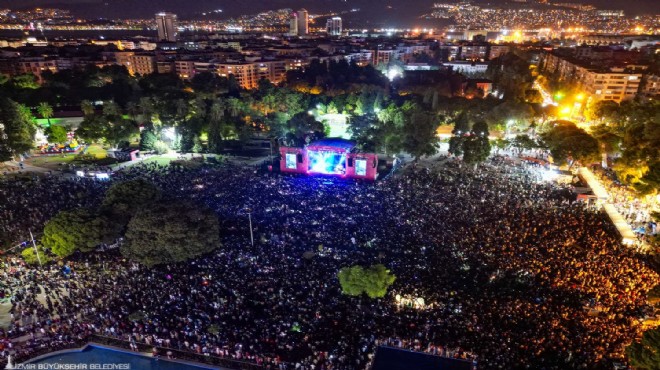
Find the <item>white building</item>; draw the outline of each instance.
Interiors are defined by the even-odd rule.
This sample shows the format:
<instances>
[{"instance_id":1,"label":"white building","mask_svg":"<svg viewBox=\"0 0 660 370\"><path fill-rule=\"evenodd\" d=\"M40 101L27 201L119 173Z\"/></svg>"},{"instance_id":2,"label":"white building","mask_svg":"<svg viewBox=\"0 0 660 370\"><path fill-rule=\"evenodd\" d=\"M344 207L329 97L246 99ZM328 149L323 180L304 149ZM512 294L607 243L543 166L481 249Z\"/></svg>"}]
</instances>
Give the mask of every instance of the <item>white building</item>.
<instances>
[{"instance_id":1,"label":"white building","mask_svg":"<svg viewBox=\"0 0 660 370\"><path fill-rule=\"evenodd\" d=\"M488 67L489 63L485 62L468 62L455 61L451 62L446 62L442 65L452 67L453 71L466 74L485 73Z\"/></svg>"},{"instance_id":2,"label":"white building","mask_svg":"<svg viewBox=\"0 0 660 370\"><path fill-rule=\"evenodd\" d=\"M291 16L290 20L289 31L289 35L294 36L298 35L298 15L295 11Z\"/></svg>"},{"instance_id":3,"label":"white building","mask_svg":"<svg viewBox=\"0 0 660 370\"><path fill-rule=\"evenodd\" d=\"M156 23L158 31L158 37L160 41L176 42L178 33L177 28L177 18L176 14L164 12L155 14Z\"/></svg>"},{"instance_id":4,"label":"white building","mask_svg":"<svg viewBox=\"0 0 660 370\"><path fill-rule=\"evenodd\" d=\"M332 36L340 36L342 33L342 21L341 17L332 17L327 20L327 24L326 29L327 29L327 33Z\"/></svg>"},{"instance_id":5,"label":"white building","mask_svg":"<svg viewBox=\"0 0 660 370\"><path fill-rule=\"evenodd\" d=\"M303 9L298 10L297 15L297 35L302 36L308 35L309 33L309 14L307 10L303 8Z\"/></svg>"}]
</instances>

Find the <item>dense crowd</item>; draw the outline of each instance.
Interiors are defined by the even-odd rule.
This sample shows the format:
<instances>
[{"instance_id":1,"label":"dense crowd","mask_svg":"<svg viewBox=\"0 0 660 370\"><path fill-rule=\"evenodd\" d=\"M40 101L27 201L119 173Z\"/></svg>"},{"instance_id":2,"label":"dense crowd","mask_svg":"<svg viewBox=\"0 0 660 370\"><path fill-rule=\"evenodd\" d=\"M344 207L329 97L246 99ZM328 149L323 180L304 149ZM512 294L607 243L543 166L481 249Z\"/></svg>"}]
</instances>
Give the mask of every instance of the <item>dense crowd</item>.
<instances>
[{"instance_id":1,"label":"dense crowd","mask_svg":"<svg viewBox=\"0 0 660 370\"><path fill-rule=\"evenodd\" d=\"M16 180L0 177L0 245L4 247L17 245L26 241L30 240L30 231L36 234L40 232L46 221L62 210L80 207L89 207L97 203L109 184L92 180L79 178L71 179L50 176L43 178L17 178Z\"/></svg>"},{"instance_id":2,"label":"dense crowd","mask_svg":"<svg viewBox=\"0 0 660 370\"><path fill-rule=\"evenodd\" d=\"M619 182L614 171L610 169L604 170L596 167L594 173L595 173L606 187L610 196L609 200L617 210L626 220L637 234L640 241L649 243L651 238L660 232L658 229L657 223L652 216L652 213L656 212L660 213L660 195L651 194L641 197L633 193L630 189Z\"/></svg>"},{"instance_id":3,"label":"dense crowd","mask_svg":"<svg viewBox=\"0 0 660 370\"><path fill-rule=\"evenodd\" d=\"M117 181L141 176L154 182L166 194L208 206L217 212L222 224L222 245L213 254L184 263L148 268L125 260L114 251L75 257L64 270L56 265L40 270L24 267L20 261L7 259L2 274L12 296L12 324L5 336L29 340L18 353L23 356L53 341L74 342L92 334L122 338L134 346L138 343L254 362L272 369L362 369L368 367L376 346L382 344L477 361L479 369L606 369L640 331L639 319L646 315L646 293L658 280L658 274L618 241L613 227L602 214L582 206L568 188L541 183L523 165L498 156L475 172L463 169L450 158L438 172L410 166L401 174L376 183L351 182L327 177L287 177L229 166L185 170L148 165L130 168L117 175ZM343 296L336 275L341 266L385 264L398 278L383 299ZM81 182L59 187L95 194L107 186ZM423 307L397 304L396 295L423 298ZM28 214L39 206L26 199L12 200ZM256 245L251 246L246 210L250 208ZM46 189L33 185L30 195ZM94 196L80 198L92 203Z\"/></svg>"}]
</instances>

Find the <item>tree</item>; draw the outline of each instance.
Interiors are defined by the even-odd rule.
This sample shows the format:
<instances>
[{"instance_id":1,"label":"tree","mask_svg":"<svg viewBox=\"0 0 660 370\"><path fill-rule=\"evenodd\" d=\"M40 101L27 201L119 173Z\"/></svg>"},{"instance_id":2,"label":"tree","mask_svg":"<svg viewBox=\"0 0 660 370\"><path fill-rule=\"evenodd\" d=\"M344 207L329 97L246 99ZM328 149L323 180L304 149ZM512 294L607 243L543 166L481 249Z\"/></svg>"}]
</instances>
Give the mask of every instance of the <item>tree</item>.
<instances>
[{"instance_id":1,"label":"tree","mask_svg":"<svg viewBox=\"0 0 660 370\"><path fill-rule=\"evenodd\" d=\"M501 56L491 61L486 72L486 76L493 81L499 91L503 93L506 98L521 99L525 99L525 92L531 88L534 78L531 73L528 62L512 52Z\"/></svg>"},{"instance_id":2,"label":"tree","mask_svg":"<svg viewBox=\"0 0 660 370\"><path fill-rule=\"evenodd\" d=\"M488 137L489 133L487 124L483 121L479 121L474 124L470 135L463 138L463 160L466 164L476 166L487 159L490 154L491 147Z\"/></svg>"},{"instance_id":3,"label":"tree","mask_svg":"<svg viewBox=\"0 0 660 370\"><path fill-rule=\"evenodd\" d=\"M620 147L623 138L621 133L616 127L612 125L601 124L590 127L589 132L593 137L597 139L603 148L606 153L612 153L618 151Z\"/></svg>"},{"instance_id":4,"label":"tree","mask_svg":"<svg viewBox=\"0 0 660 370\"><path fill-rule=\"evenodd\" d=\"M52 125L47 127L44 132L48 138L48 141L51 143L61 144L66 142L68 140L67 131L64 127L57 125Z\"/></svg>"},{"instance_id":5,"label":"tree","mask_svg":"<svg viewBox=\"0 0 660 370\"><path fill-rule=\"evenodd\" d=\"M120 117L112 121L107 122L104 133L104 137L107 142L114 147L118 147L122 143L135 139L139 132L139 128L133 122Z\"/></svg>"},{"instance_id":6,"label":"tree","mask_svg":"<svg viewBox=\"0 0 660 370\"><path fill-rule=\"evenodd\" d=\"M46 254L42 247L38 247L36 253L34 247L27 247L21 252L21 256L26 263L30 265L37 265L40 261L42 265L50 262L51 258Z\"/></svg>"},{"instance_id":7,"label":"tree","mask_svg":"<svg viewBox=\"0 0 660 370\"><path fill-rule=\"evenodd\" d=\"M648 165L648 169L639 180L639 181L633 184L634 188L644 195L649 194L660 191L660 160L658 160Z\"/></svg>"},{"instance_id":8,"label":"tree","mask_svg":"<svg viewBox=\"0 0 660 370\"><path fill-rule=\"evenodd\" d=\"M119 235L118 227L105 216L100 216L89 210L83 208L79 208L69 211L62 211L48 221L45 226L44 231L44 235L41 240L42 245L56 255L60 257L65 257L71 255L77 250L84 252L92 251L98 245L104 243L110 243L117 239Z\"/></svg>"},{"instance_id":9,"label":"tree","mask_svg":"<svg viewBox=\"0 0 660 370\"><path fill-rule=\"evenodd\" d=\"M13 77L12 82L15 87L21 89L39 89L39 84L35 75L30 73L28 74L23 74Z\"/></svg>"},{"instance_id":10,"label":"tree","mask_svg":"<svg viewBox=\"0 0 660 370\"><path fill-rule=\"evenodd\" d=\"M83 113L85 117L91 116L95 113L95 109L93 105L90 101L86 100L83 100L81 103L81 110Z\"/></svg>"},{"instance_id":11,"label":"tree","mask_svg":"<svg viewBox=\"0 0 660 370\"><path fill-rule=\"evenodd\" d=\"M452 131L453 136L449 139L449 147L448 152L453 155L458 157L464 154L464 149L463 145L465 140L465 135L469 134L470 127L470 123L466 113L461 113L456 119L454 123L454 127Z\"/></svg>"},{"instance_id":12,"label":"tree","mask_svg":"<svg viewBox=\"0 0 660 370\"><path fill-rule=\"evenodd\" d=\"M509 147L511 143L510 144L509 140L501 138L499 138L494 141L494 145L496 149L496 151L498 154L500 150L505 150Z\"/></svg>"},{"instance_id":13,"label":"tree","mask_svg":"<svg viewBox=\"0 0 660 370\"><path fill-rule=\"evenodd\" d=\"M211 211L205 208L177 201L171 202L154 204L140 210L129 223L126 235L126 241L121 248L122 255L142 263L150 267L159 264L177 262L182 262L209 252L219 246L219 222L217 216Z\"/></svg>"},{"instance_id":14,"label":"tree","mask_svg":"<svg viewBox=\"0 0 660 370\"><path fill-rule=\"evenodd\" d=\"M148 129L144 129L141 133L140 136L140 140L139 149L142 151L152 151L154 150L154 146L158 139L157 137L152 130Z\"/></svg>"},{"instance_id":15,"label":"tree","mask_svg":"<svg viewBox=\"0 0 660 370\"><path fill-rule=\"evenodd\" d=\"M420 110L415 110L410 116L404 125L402 133L403 138L402 142L402 146L404 150L414 156L415 160L419 159L420 157L434 155L437 151L437 147L439 143L439 139L436 133L438 127L438 123L434 116L427 112Z\"/></svg>"},{"instance_id":16,"label":"tree","mask_svg":"<svg viewBox=\"0 0 660 370\"><path fill-rule=\"evenodd\" d=\"M344 267L338 273L338 277L343 293L352 296L358 296L364 293L371 298L381 298L385 296L389 287L392 285L396 278L384 265L380 264L365 268L361 266Z\"/></svg>"},{"instance_id":17,"label":"tree","mask_svg":"<svg viewBox=\"0 0 660 370\"><path fill-rule=\"evenodd\" d=\"M521 155L523 151L533 149L537 147L537 143L531 138L527 135L517 135L511 142L511 146L518 150L518 155Z\"/></svg>"},{"instance_id":18,"label":"tree","mask_svg":"<svg viewBox=\"0 0 660 370\"><path fill-rule=\"evenodd\" d=\"M337 107L334 101L332 101L328 104L327 109L327 114L336 114L339 112Z\"/></svg>"},{"instance_id":19,"label":"tree","mask_svg":"<svg viewBox=\"0 0 660 370\"><path fill-rule=\"evenodd\" d=\"M7 98L0 98L0 163L11 159L16 155L29 151L33 147L34 141L34 136L36 133L36 127L34 123L34 119L31 115L29 109Z\"/></svg>"},{"instance_id":20,"label":"tree","mask_svg":"<svg viewBox=\"0 0 660 370\"><path fill-rule=\"evenodd\" d=\"M292 117L287 123L285 128L287 140L292 142L291 145L303 145L307 140L311 140L312 137L319 138L324 137L324 125L313 117L307 113L301 112Z\"/></svg>"},{"instance_id":21,"label":"tree","mask_svg":"<svg viewBox=\"0 0 660 370\"><path fill-rule=\"evenodd\" d=\"M578 161L586 165L600 160L600 146L597 140L585 131L577 127L574 123L567 121L555 121L549 130L541 134L541 137L546 146L549 148L555 162L559 164L563 164L568 163L570 168Z\"/></svg>"},{"instance_id":22,"label":"tree","mask_svg":"<svg viewBox=\"0 0 660 370\"><path fill-rule=\"evenodd\" d=\"M154 185L150 182L144 179L140 178L113 184L106 193L103 202L103 206L104 210L108 211L115 216L120 216L125 215L129 217L133 215L140 209L161 199L161 191Z\"/></svg>"},{"instance_id":23,"label":"tree","mask_svg":"<svg viewBox=\"0 0 660 370\"><path fill-rule=\"evenodd\" d=\"M48 126L50 126L50 118L52 118L53 114L53 109L51 105L45 102L43 102L38 105L37 109L38 113L42 116L43 119L47 119Z\"/></svg>"},{"instance_id":24,"label":"tree","mask_svg":"<svg viewBox=\"0 0 660 370\"><path fill-rule=\"evenodd\" d=\"M89 115L84 117L84 118L80 125L76 131L76 137L77 137L89 142L98 142L104 138L105 132L107 128L107 121L99 117L93 115Z\"/></svg>"},{"instance_id":25,"label":"tree","mask_svg":"<svg viewBox=\"0 0 660 370\"><path fill-rule=\"evenodd\" d=\"M585 118L590 121L611 122L615 122L623 118L621 114L621 110L619 104L614 101L608 100L599 100L588 104L587 105L584 112Z\"/></svg>"},{"instance_id":26,"label":"tree","mask_svg":"<svg viewBox=\"0 0 660 370\"><path fill-rule=\"evenodd\" d=\"M648 329L643 333L641 341L636 341L626 348L626 353L631 364L635 369L646 370L660 370L660 328Z\"/></svg>"}]
</instances>

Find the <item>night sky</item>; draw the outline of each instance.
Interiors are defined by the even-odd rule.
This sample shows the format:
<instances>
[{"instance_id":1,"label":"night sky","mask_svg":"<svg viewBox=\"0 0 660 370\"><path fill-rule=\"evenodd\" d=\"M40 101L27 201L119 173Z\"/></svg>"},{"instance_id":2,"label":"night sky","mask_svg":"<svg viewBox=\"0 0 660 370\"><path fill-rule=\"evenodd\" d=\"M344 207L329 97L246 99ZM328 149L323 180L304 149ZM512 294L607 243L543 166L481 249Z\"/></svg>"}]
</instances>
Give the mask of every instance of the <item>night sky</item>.
<instances>
[{"instance_id":1,"label":"night sky","mask_svg":"<svg viewBox=\"0 0 660 370\"><path fill-rule=\"evenodd\" d=\"M232 0L136 0L0 0L0 7L6 7L14 9L35 6L49 6L70 9L78 16L90 18L112 18L151 17L155 12L164 10L176 12L184 18L190 18L195 12L208 11L221 8L227 16L253 13L264 10L272 10L282 8L298 8L303 6L312 12L330 10L346 10L356 6L362 9L361 16L371 20L384 21L412 22L419 14L427 12L433 2L441 2L441 0L401 0L397 1L369 0L244 0L240 1ZM624 9L629 15L650 14L660 14L660 0L592 0L588 1L570 0L562 0L562 2L580 2L588 4L592 4L604 9ZM494 3L505 0L493 0ZM476 3L485 4L485 0Z\"/></svg>"}]
</instances>

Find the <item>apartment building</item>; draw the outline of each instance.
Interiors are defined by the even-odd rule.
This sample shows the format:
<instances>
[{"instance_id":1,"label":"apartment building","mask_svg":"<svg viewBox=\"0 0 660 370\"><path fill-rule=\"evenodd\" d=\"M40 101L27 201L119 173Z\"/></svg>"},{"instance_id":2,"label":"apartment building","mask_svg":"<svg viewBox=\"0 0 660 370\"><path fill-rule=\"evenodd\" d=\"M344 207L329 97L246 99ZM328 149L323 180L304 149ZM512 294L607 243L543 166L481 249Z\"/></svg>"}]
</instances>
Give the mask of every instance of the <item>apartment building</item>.
<instances>
[{"instance_id":1,"label":"apartment building","mask_svg":"<svg viewBox=\"0 0 660 370\"><path fill-rule=\"evenodd\" d=\"M557 54L550 52L545 54L541 64L541 70L546 76L573 84L593 99L614 101L618 103L632 99L638 94L643 75L643 67L631 65L619 67L593 66L589 63L570 56Z\"/></svg>"},{"instance_id":2,"label":"apartment building","mask_svg":"<svg viewBox=\"0 0 660 370\"><path fill-rule=\"evenodd\" d=\"M146 75L154 73L157 71L156 61L156 57L152 54L129 52L115 52L114 55L116 63L126 67L128 71L131 75Z\"/></svg>"},{"instance_id":3,"label":"apartment building","mask_svg":"<svg viewBox=\"0 0 660 370\"><path fill-rule=\"evenodd\" d=\"M488 57L489 61L497 58L508 53L511 50L510 46L506 45L490 45L490 47Z\"/></svg>"},{"instance_id":4,"label":"apartment building","mask_svg":"<svg viewBox=\"0 0 660 370\"><path fill-rule=\"evenodd\" d=\"M53 73L58 71L56 59L36 58L28 58L17 61L16 66L16 74L33 74L37 79L39 83L43 82L42 75L45 71L49 71Z\"/></svg>"},{"instance_id":5,"label":"apartment building","mask_svg":"<svg viewBox=\"0 0 660 370\"><path fill-rule=\"evenodd\" d=\"M487 58L488 54L488 45L484 44L466 44L461 46L460 51L460 58L466 60L482 60Z\"/></svg>"},{"instance_id":6,"label":"apartment building","mask_svg":"<svg viewBox=\"0 0 660 370\"><path fill-rule=\"evenodd\" d=\"M652 74L648 74L643 77L643 81L639 92L641 96L652 99L656 99L660 98L660 75Z\"/></svg>"},{"instance_id":7,"label":"apartment building","mask_svg":"<svg viewBox=\"0 0 660 370\"><path fill-rule=\"evenodd\" d=\"M260 79L264 78L275 84L285 81L287 70L302 64L302 61L290 60L279 60L275 61L236 62L228 63L219 63L217 66L217 72L220 76L227 77L233 74L241 88L250 89L258 88L258 83Z\"/></svg>"}]
</instances>

